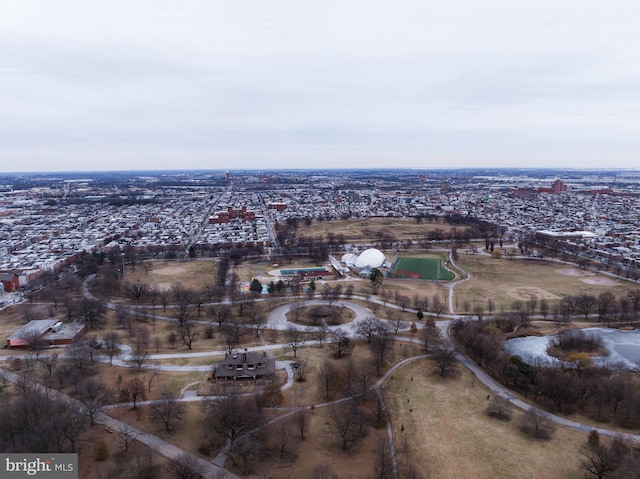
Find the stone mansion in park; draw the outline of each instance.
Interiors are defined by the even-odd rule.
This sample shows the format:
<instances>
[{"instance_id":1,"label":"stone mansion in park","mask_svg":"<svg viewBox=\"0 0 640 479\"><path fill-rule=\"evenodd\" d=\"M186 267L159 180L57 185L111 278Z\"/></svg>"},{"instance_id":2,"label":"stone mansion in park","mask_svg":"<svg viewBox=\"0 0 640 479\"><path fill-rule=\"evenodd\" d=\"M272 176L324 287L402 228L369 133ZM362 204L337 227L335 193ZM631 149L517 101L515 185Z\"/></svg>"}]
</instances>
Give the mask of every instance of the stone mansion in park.
<instances>
[{"instance_id":1,"label":"stone mansion in park","mask_svg":"<svg viewBox=\"0 0 640 479\"><path fill-rule=\"evenodd\" d=\"M250 352L245 348L242 353L234 352L225 354L225 359L220 362L216 367L213 375L215 380L245 380L250 379L254 380L273 377L275 373L275 359L267 357L266 352Z\"/></svg>"}]
</instances>

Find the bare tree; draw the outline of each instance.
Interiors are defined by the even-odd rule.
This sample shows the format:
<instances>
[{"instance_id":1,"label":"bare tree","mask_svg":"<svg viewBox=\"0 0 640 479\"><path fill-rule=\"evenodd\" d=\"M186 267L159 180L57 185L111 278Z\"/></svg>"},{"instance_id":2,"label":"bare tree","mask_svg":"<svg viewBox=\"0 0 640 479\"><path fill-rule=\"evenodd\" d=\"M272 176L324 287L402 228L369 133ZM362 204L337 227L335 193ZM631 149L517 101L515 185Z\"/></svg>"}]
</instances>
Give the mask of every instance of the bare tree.
<instances>
[{"instance_id":1,"label":"bare tree","mask_svg":"<svg viewBox=\"0 0 640 479\"><path fill-rule=\"evenodd\" d=\"M408 296L402 295L398 297L398 304L401 308L403 312L407 310L406 309L409 305L411 300Z\"/></svg>"},{"instance_id":2,"label":"bare tree","mask_svg":"<svg viewBox=\"0 0 640 479\"><path fill-rule=\"evenodd\" d=\"M199 335L199 331L197 327L197 324L191 321L185 321L182 326L178 328L178 335L184 344L189 350L192 349L192 345L193 343Z\"/></svg>"},{"instance_id":3,"label":"bare tree","mask_svg":"<svg viewBox=\"0 0 640 479\"><path fill-rule=\"evenodd\" d=\"M92 299L84 298L79 305L80 313L84 321L90 329L94 329L98 328L104 324L105 317L107 310L105 303L98 299Z\"/></svg>"},{"instance_id":4,"label":"bare tree","mask_svg":"<svg viewBox=\"0 0 640 479\"><path fill-rule=\"evenodd\" d=\"M535 408L530 407L521 418L520 427L523 432L527 433L537 439L549 439L553 433L555 429L554 425L550 418L549 414Z\"/></svg>"},{"instance_id":5,"label":"bare tree","mask_svg":"<svg viewBox=\"0 0 640 479\"><path fill-rule=\"evenodd\" d=\"M381 374L382 368L388 359L392 352L393 337L390 329L387 324L379 320L376 320L376 325L374 334L372 338L371 347L372 353L377 374Z\"/></svg>"},{"instance_id":6,"label":"bare tree","mask_svg":"<svg viewBox=\"0 0 640 479\"><path fill-rule=\"evenodd\" d=\"M339 479L333 470L329 465L324 464L322 465L316 465L308 479Z\"/></svg>"},{"instance_id":7,"label":"bare tree","mask_svg":"<svg viewBox=\"0 0 640 479\"><path fill-rule=\"evenodd\" d=\"M44 451L77 452L77 448L79 437L86 428L87 424L84 412L52 399L48 393L34 389L30 389L22 395L11 399L4 399L2 404L3 410L0 416L0 444L5 447L3 451L9 450L16 451Z\"/></svg>"},{"instance_id":8,"label":"bare tree","mask_svg":"<svg viewBox=\"0 0 640 479\"><path fill-rule=\"evenodd\" d=\"M252 325L256 332L256 337L260 337L260 331L266 326L267 318L264 313L260 309L256 309L253 314L252 319Z\"/></svg>"},{"instance_id":9,"label":"bare tree","mask_svg":"<svg viewBox=\"0 0 640 479\"><path fill-rule=\"evenodd\" d=\"M133 409L137 409L137 402L140 400L144 400L145 396L145 389L144 385L140 379L136 378L132 378L125 383L125 390L127 394L129 399L133 402Z\"/></svg>"},{"instance_id":10,"label":"bare tree","mask_svg":"<svg viewBox=\"0 0 640 479\"><path fill-rule=\"evenodd\" d=\"M102 341L104 349L108 357L109 357L110 365L112 365L112 361L114 356L118 354L119 350L119 342L120 338L117 332L114 331L105 333L102 337Z\"/></svg>"},{"instance_id":11,"label":"bare tree","mask_svg":"<svg viewBox=\"0 0 640 479\"><path fill-rule=\"evenodd\" d=\"M136 341L136 349L145 349L149 347L150 341L150 330L146 327L136 327L136 333L135 337Z\"/></svg>"},{"instance_id":12,"label":"bare tree","mask_svg":"<svg viewBox=\"0 0 640 479\"><path fill-rule=\"evenodd\" d=\"M394 479L394 460L391 446L388 439L385 435L383 435L378 437L376 441L374 465L374 479Z\"/></svg>"},{"instance_id":13,"label":"bare tree","mask_svg":"<svg viewBox=\"0 0 640 479\"><path fill-rule=\"evenodd\" d=\"M260 445L256 438L246 433L241 435L234 441L233 441L229 450L229 456L236 465L241 462L243 469L243 474L247 475L250 471L250 466L255 462L255 458L260 454Z\"/></svg>"},{"instance_id":14,"label":"bare tree","mask_svg":"<svg viewBox=\"0 0 640 479\"><path fill-rule=\"evenodd\" d=\"M162 399L153 402L150 409L151 411L151 418L161 423L164 427L165 432L171 432L181 420L185 413L185 408L183 403L179 401L175 394L169 391L164 391L162 394Z\"/></svg>"},{"instance_id":15,"label":"bare tree","mask_svg":"<svg viewBox=\"0 0 640 479\"><path fill-rule=\"evenodd\" d=\"M239 318L229 318L224 324L224 331L226 335L225 339L228 350L230 354L240 343L241 339L247 332L245 325L241 322Z\"/></svg>"},{"instance_id":16,"label":"bare tree","mask_svg":"<svg viewBox=\"0 0 640 479\"><path fill-rule=\"evenodd\" d=\"M168 466L172 479L201 479L204 475L205 472L197 458L191 454L184 453L179 455L176 459L170 462Z\"/></svg>"},{"instance_id":17,"label":"bare tree","mask_svg":"<svg viewBox=\"0 0 640 479\"><path fill-rule=\"evenodd\" d=\"M585 320L587 320L590 313L593 311L597 304L597 299L595 296L587 294L582 294L576 297L576 308L580 313L584 315Z\"/></svg>"},{"instance_id":18,"label":"bare tree","mask_svg":"<svg viewBox=\"0 0 640 479\"><path fill-rule=\"evenodd\" d=\"M354 344L351 340L347 332L341 328L336 328L333 333L333 339L330 345L332 350L334 351L337 358L342 358L344 355L349 353L354 346Z\"/></svg>"},{"instance_id":19,"label":"bare tree","mask_svg":"<svg viewBox=\"0 0 640 479\"><path fill-rule=\"evenodd\" d=\"M250 294L245 294L237 290L231 297L232 304L237 308L237 315L241 316L245 315L247 312L252 310L255 304L255 298Z\"/></svg>"},{"instance_id":20,"label":"bare tree","mask_svg":"<svg viewBox=\"0 0 640 479\"><path fill-rule=\"evenodd\" d=\"M451 346L447 345L440 345L437 350L433 357L434 361L436 362L437 368L441 377L445 377L447 375L451 373L455 370L455 350Z\"/></svg>"},{"instance_id":21,"label":"bare tree","mask_svg":"<svg viewBox=\"0 0 640 479\"><path fill-rule=\"evenodd\" d=\"M607 445L599 444L584 444L580 451L580 463L583 470L588 473L590 477L601 479L608 478L620 466L620 458L617 452L614 448Z\"/></svg>"},{"instance_id":22,"label":"bare tree","mask_svg":"<svg viewBox=\"0 0 640 479\"><path fill-rule=\"evenodd\" d=\"M324 321L318 326L313 328L309 327L306 331L309 337L318 342L321 348L322 348L327 339L329 335L330 331L328 327Z\"/></svg>"},{"instance_id":23,"label":"bare tree","mask_svg":"<svg viewBox=\"0 0 640 479\"><path fill-rule=\"evenodd\" d=\"M184 287L181 283L177 283L171 286L171 297L174 303L173 307L171 309L171 314L178 322L179 326L181 326L192 317L195 306L195 295L193 291Z\"/></svg>"},{"instance_id":24,"label":"bare tree","mask_svg":"<svg viewBox=\"0 0 640 479\"><path fill-rule=\"evenodd\" d=\"M297 350L304 345L306 341L305 337L304 332L293 327L289 326L286 331L286 348L291 349L294 354L294 358L298 357L297 356Z\"/></svg>"},{"instance_id":25,"label":"bare tree","mask_svg":"<svg viewBox=\"0 0 640 479\"><path fill-rule=\"evenodd\" d=\"M283 459L287 447L290 441L291 437L291 423L285 420L281 420L276 423L275 434L280 459Z\"/></svg>"},{"instance_id":26,"label":"bare tree","mask_svg":"<svg viewBox=\"0 0 640 479\"><path fill-rule=\"evenodd\" d=\"M299 322L301 318L302 312L304 311L304 307L305 303L303 302L299 302L294 304L290 311L294 322ZM314 321L316 320L317 316L313 316Z\"/></svg>"},{"instance_id":27,"label":"bare tree","mask_svg":"<svg viewBox=\"0 0 640 479\"><path fill-rule=\"evenodd\" d=\"M81 370L89 366L93 363L92 358L93 353L88 343L83 338L75 341L69 346L67 348L66 355L73 367L78 370Z\"/></svg>"},{"instance_id":28,"label":"bare tree","mask_svg":"<svg viewBox=\"0 0 640 479\"><path fill-rule=\"evenodd\" d=\"M34 352L36 359L38 359L41 351L47 347L47 343L42 336L42 331L35 329L28 329L30 330L23 331L20 335L20 339L26 343L28 349Z\"/></svg>"},{"instance_id":29,"label":"bare tree","mask_svg":"<svg viewBox=\"0 0 640 479\"><path fill-rule=\"evenodd\" d=\"M137 366L138 370L140 370L144 364L149 360L150 354L145 350L141 349L137 349L132 352L127 360L128 362Z\"/></svg>"},{"instance_id":30,"label":"bare tree","mask_svg":"<svg viewBox=\"0 0 640 479\"><path fill-rule=\"evenodd\" d=\"M150 372L149 376L147 380L147 389L149 393L151 393L152 385L153 380L159 375L159 364L156 362L152 362L150 366Z\"/></svg>"},{"instance_id":31,"label":"bare tree","mask_svg":"<svg viewBox=\"0 0 640 479\"><path fill-rule=\"evenodd\" d=\"M228 306L223 304L217 304L212 306L208 309L207 313L214 321L218 323L220 330L223 324L230 316L230 310Z\"/></svg>"},{"instance_id":32,"label":"bare tree","mask_svg":"<svg viewBox=\"0 0 640 479\"><path fill-rule=\"evenodd\" d=\"M549 313L549 304L547 299L543 298L540 299L539 309L540 313L543 317L543 319L546 319Z\"/></svg>"},{"instance_id":33,"label":"bare tree","mask_svg":"<svg viewBox=\"0 0 640 479\"><path fill-rule=\"evenodd\" d=\"M387 416L387 412L385 403L384 398L382 392L380 388L376 386L374 389L374 395L376 403L376 422L378 425L382 425Z\"/></svg>"},{"instance_id":34,"label":"bare tree","mask_svg":"<svg viewBox=\"0 0 640 479\"><path fill-rule=\"evenodd\" d=\"M359 322L356 330L358 335L362 336L367 338L367 342L370 343L372 337L376 330L377 323L377 319L373 316L369 316L360 322Z\"/></svg>"},{"instance_id":35,"label":"bare tree","mask_svg":"<svg viewBox=\"0 0 640 479\"><path fill-rule=\"evenodd\" d=\"M487 308L490 316L495 308L495 300L492 298L487 298ZM542 304L541 305L542 307Z\"/></svg>"},{"instance_id":36,"label":"bare tree","mask_svg":"<svg viewBox=\"0 0 640 479\"><path fill-rule=\"evenodd\" d=\"M490 417L494 417L506 421L510 420L511 416L512 405L508 399L503 397L499 395L495 395L491 401L487 408L487 413Z\"/></svg>"},{"instance_id":37,"label":"bare tree","mask_svg":"<svg viewBox=\"0 0 640 479\"><path fill-rule=\"evenodd\" d=\"M402 321L402 317L400 313L396 311L394 311L388 315L394 334L398 334L399 330L405 327L406 327L406 322Z\"/></svg>"},{"instance_id":38,"label":"bare tree","mask_svg":"<svg viewBox=\"0 0 640 479\"><path fill-rule=\"evenodd\" d=\"M206 407L208 411L205 421L206 426L219 435L233 442L241 435L255 428L258 424L260 419L255 407L253 407L245 400L233 393L230 393L207 402Z\"/></svg>"},{"instance_id":39,"label":"bare tree","mask_svg":"<svg viewBox=\"0 0 640 479\"><path fill-rule=\"evenodd\" d=\"M171 294L170 290L164 289L160 289L158 293L159 299L161 304L163 308L163 312L166 312L168 306L171 300Z\"/></svg>"},{"instance_id":40,"label":"bare tree","mask_svg":"<svg viewBox=\"0 0 640 479\"><path fill-rule=\"evenodd\" d=\"M340 438L341 446L344 451L349 451L361 436L362 438L364 423L364 416L360 410L351 403L343 403L334 405L328 408L327 418L330 430Z\"/></svg>"},{"instance_id":41,"label":"bare tree","mask_svg":"<svg viewBox=\"0 0 640 479\"><path fill-rule=\"evenodd\" d=\"M365 363L361 363L357 369L357 373L360 385L359 389L362 395L362 400L366 402L367 401L371 384L375 375L375 370L369 364Z\"/></svg>"},{"instance_id":42,"label":"bare tree","mask_svg":"<svg viewBox=\"0 0 640 479\"><path fill-rule=\"evenodd\" d=\"M151 288L149 284L138 280L134 282L127 282L124 287L124 292L127 297L136 302L140 302L144 300Z\"/></svg>"},{"instance_id":43,"label":"bare tree","mask_svg":"<svg viewBox=\"0 0 640 479\"><path fill-rule=\"evenodd\" d=\"M95 425L95 416L100 410L112 400L112 396L111 392L104 381L98 379L88 378L81 383L79 390L80 399L83 404L91 425Z\"/></svg>"},{"instance_id":44,"label":"bare tree","mask_svg":"<svg viewBox=\"0 0 640 479\"><path fill-rule=\"evenodd\" d=\"M39 361L40 366L48 373L49 378L51 378L53 371L57 365L58 359L58 354L55 353L42 358Z\"/></svg>"},{"instance_id":45,"label":"bare tree","mask_svg":"<svg viewBox=\"0 0 640 479\"><path fill-rule=\"evenodd\" d=\"M116 442L120 445L122 449L124 454L127 454L137 438L138 434L137 430L127 423L123 423L117 430Z\"/></svg>"},{"instance_id":46,"label":"bare tree","mask_svg":"<svg viewBox=\"0 0 640 479\"><path fill-rule=\"evenodd\" d=\"M428 317L425 322L425 326L420 332L420 337L422 341L425 354L428 351L429 346L439 340L440 332L436 325L435 321L432 317Z\"/></svg>"},{"instance_id":47,"label":"bare tree","mask_svg":"<svg viewBox=\"0 0 640 479\"><path fill-rule=\"evenodd\" d=\"M319 385L321 389L324 393L325 400L329 402L329 394L332 389L334 383L336 379L337 371L333 364L329 360L325 360L320 366L318 370L318 375Z\"/></svg>"},{"instance_id":48,"label":"bare tree","mask_svg":"<svg viewBox=\"0 0 640 479\"><path fill-rule=\"evenodd\" d=\"M158 477L158 465L150 450L146 449L136 450L132 458L128 462L130 477L137 479L153 479Z\"/></svg>"},{"instance_id":49,"label":"bare tree","mask_svg":"<svg viewBox=\"0 0 640 479\"><path fill-rule=\"evenodd\" d=\"M307 410L303 407L297 407L294 413L293 420L294 418L294 423L301 440L304 440L308 431L309 427L309 419L307 415Z\"/></svg>"},{"instance_id":50,"label":"bare tree","mask_svg":"<svg viewBox=\"0 0 640 479\"><path fill-rule=\"evenodd\" d=\"M306 378L306 373L308 369L309 359L308 355L304 355L297 359L293 366L297 382L303 382Z\"/></svg>"},{"instance_id":51,"label":"bare tree","mask_svg":"<svg viewBox=\"0 0 640 479\"><path fill-rule=\"evenodd\" d=\"M440 294L435 294L432 299L431 304L431 311L439 317L445 309L445 303L441 298Z\"/></svg>"}]
</instances>

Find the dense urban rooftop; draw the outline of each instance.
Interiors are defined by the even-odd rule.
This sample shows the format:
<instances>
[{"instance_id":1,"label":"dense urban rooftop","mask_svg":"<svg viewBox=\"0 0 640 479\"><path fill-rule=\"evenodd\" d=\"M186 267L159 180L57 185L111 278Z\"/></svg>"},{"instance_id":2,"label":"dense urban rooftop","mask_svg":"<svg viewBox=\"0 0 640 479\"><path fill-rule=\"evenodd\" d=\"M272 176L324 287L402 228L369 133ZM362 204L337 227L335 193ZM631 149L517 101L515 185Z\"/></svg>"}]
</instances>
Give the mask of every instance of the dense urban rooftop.
<instances>
[{"instance_id":1,"label":"dense urban rooftop","mask_svg":"<svg viewBox=\"0 0 640 479\"><path fill-rule=\"evenodd\" d=\"M477 218L502 226L511 238L542 232L540 237L553 240L561 237L580 246L590 257L603 261L616 260L637 266L640 254L640 173L635 171L515 170L445 170L301 171L164 172L135 172L3 175L0 179L0 272L3 282L16 274L22 287L46 271L54 271L73 262L81 252L134 251L144 256L185 255L194 250L215 253L231 245L246 244L263 247L277 246L273 225L288 218L302 218L314 221L370 217L443 217L450 214Z\"/></svg>"}]
</instances>

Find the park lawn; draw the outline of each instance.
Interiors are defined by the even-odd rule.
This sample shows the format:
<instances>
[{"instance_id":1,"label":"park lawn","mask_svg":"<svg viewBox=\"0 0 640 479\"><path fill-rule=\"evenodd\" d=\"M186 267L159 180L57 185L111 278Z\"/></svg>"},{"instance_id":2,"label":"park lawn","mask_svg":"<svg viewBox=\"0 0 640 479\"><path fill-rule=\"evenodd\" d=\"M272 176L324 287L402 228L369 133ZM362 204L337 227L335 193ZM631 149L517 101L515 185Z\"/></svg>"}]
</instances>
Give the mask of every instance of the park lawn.
<instances>
[{"instance_id":1,"label":"park lawn","mask_svg":"<svg viewBox=\"0 0 640 479\"><path fill-rule=\"evenodd\" d=\"M493 298L496 304L495 311L510 311L514 301L520 300L526 302L533 294L537 299L546 298L550 305L568 295L590 294L596 296L607 290L617 296L624 295L629 289L638 289L639 285L583 270L568 264L538 260L495 258L485 255L460 254L457 264L471 275L470 279L457 285L454 291L454 302L457 312L461 312L463 299L469 301L473 307L478 304L487 309L487 298Z\"/></svg>"},{"instance_id":2,"label":"park lawn","mask_svg":"<svg viewBox=\"0 0 640 479\"><path fill-rule=\"evenodd\" d=\"M415 463L425 477L449 478L454 479L472 477L476 479L515 478L525 479L576 478L582 477L579 462L579 449L586 440L586 434L558 427L550 441L537 441L519 431L517 424L520 411L514 409L511 421L506 422L490 418L484 413L490 392L461 367L456 378L442 379L433 372L435 365L429 360L416 360L401 368L385 385L395 436L396 447L403 442L402 435L409 437L412 457L419 458Z\"/></svg>"},{"instance_id":3,"label":"park lawn","mask_svg":"<svg viewBox=\"0 0 640 479\"><path fill-rule=\"evenodd\" d=\"M451 231L454 227L442 221L429 222L425 221L418 224L415 219L391 218L367 218L363 219L337 220L332 221L314 222L308 228L301 223L297 232L298 236L305 236L314 237L325 236L329 233L336 235L344 235L346 243L361 242L374 242L378 239L369 233L379 231L392 232L399 242L408 239L415 241L423 239L432 231L439 229L445 232Z\"/></svg>"},{"instance_id":4,"label":"park lawn","mask_svg":"<svg viewBox=\"0 0 640 479\"><path fill-rule=\"evenodd\" d=\"M154 286L159 289L169 289L173 284L180 283L193 289L200 290L207 286L211 286L215 285L218 261L211 259L204 260L173 261L153 260L147 260L140 263L134 272L128 268L126 276L126 282L134 282L139 280Z\"/></svg>"}]
</instances>

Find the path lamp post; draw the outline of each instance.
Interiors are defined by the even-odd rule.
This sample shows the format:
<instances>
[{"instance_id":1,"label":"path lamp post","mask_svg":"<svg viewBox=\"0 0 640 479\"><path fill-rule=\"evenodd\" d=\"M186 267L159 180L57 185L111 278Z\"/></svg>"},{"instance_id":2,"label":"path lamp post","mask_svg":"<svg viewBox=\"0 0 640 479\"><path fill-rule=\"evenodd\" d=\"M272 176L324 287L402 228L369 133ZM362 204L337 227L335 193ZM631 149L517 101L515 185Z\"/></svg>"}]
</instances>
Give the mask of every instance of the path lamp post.
<instances>
[{"instance_id":1,"label":"path lamp post","mask_svg":"<svg viewBox=\"0 0 640 479\"><path fill-rule=\"evenodd\" d=\"M122 268L122 279L124 280L126 279L125 264L125 253L123 249L121 250Z\"/></svg>"}]
</instances>

